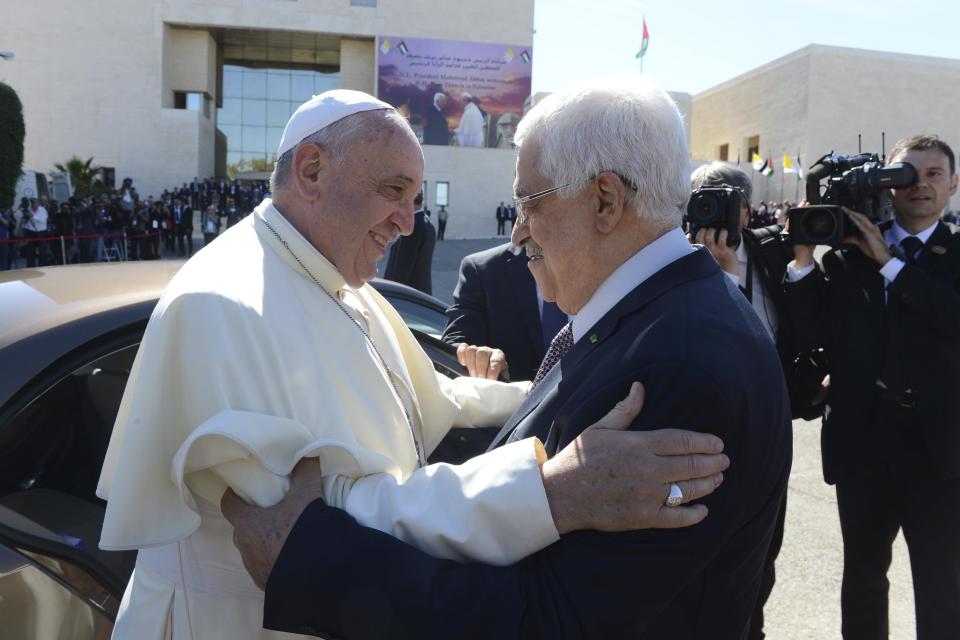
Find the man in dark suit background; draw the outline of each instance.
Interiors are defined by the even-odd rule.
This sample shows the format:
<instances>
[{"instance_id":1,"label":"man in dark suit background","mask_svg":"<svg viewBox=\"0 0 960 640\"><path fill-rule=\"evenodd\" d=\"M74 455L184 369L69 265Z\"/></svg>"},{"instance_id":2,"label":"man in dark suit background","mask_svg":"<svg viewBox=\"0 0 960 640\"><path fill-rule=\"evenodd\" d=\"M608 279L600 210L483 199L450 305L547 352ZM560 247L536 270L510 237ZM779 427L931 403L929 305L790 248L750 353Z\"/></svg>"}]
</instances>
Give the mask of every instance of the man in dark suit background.
<instances>
[{"instance_id":1,"label":"man in dark suit background","mask_svg":"<svg viewBox=\"0 0 960 640\"><path fill-rule=\"evenodd\" d=\"M918 639L956 637L960 625L960 338L960 229L938 221L958 185L954 152L936 136L922 135L897 141L887 161L911 163L919 173L915 185L891 191L896 218L878 227L858 212L847 212L861 233L845 241L849 244L824 255L822 269L813 264L813 247L796 245L796 259L788 268L786 292L795 333L801 349L824 347L830 362L830 385L822 432L822 452L825 481L835 485L845 552L841 603L843 638L875 639L888 637L888 571L893 541L901 527L911 556Z\"/></svg>"},{"instance_id":2,"label":"man in dark suit background","mask_svg":"<svg viewBox=\"0 0 960 640\"><path fill-rule=\"evenodd\" d=\"M422 193L417 195L414 204L417 208L414 214L414 227L410 235L398 238L391 250L384 273L384 278L405 284L428 294L432 294L432 261L436 240L436 231L422 208L423 198Z\"/></svg>"},{"instance_id":3,"label":"man in dark suit background","mask_svg":"<svg viewBox=\"0 0 960 640\"><path fill-rule=\"evenodd\" d=\"M528 259L523 249L508 243L466 256L461 262L458 283L453 294L453 305L447 310L448 322L441 340L458 348L458 357L471 375L495 379L505 370L511 380L532 380L553 337L569 319L554 303L540 299L533 277L527 267ZM488 347L485 351L477 349L478 345ZM501 350L501 355L490 350Z\"/></svg>"},{"instance_id":4,"label":"man in dark suit background","mask_svg":"<svg viewBox=\"0 0 960 640\"><path fill-rule=\"evenodd\" d=\"M438 560L377 531L358 526L350 517L315 500L291 529L266 585L265 627L351 638L742 638L746 630L790 466L789 409L777 354L752 310L706 250L691 248L678 225L688 197L688 156L682 120L669 96L642 79L618 79L552 94L527 113L516 134L519 155L515 187L519 206L513 241L525 249L542 295L576 318L555 336L526 401L502 429L498 443L536 435L549 454L543 471L571 463L562 453L638 379L646 386L646 404L631 428L644 432L656 424L682 425L720 435L733 462L720 487L703 503L711 510L708 519L688 529L606 533L580 528L514 566L495 567ZM251 544L232 507L228 509L246 565L253 567L261 545ZM681 499L679 487L665 485L662 495L668 510ZM556 510L555 519L576 522L589 513ZM613 126L619 130L617 140L601 138ZM587 137L593 144L570 149Z\"/></svg>"},{"instance_id":5,"label":"man in dark suit background","mask_svg":"<svg viewBox=\"0 0 960 640\"><path fill-rule=\"evenodd\" d=\"M193 210L190 206L187 205L178 198L175 198L171 212L179 255L188 257L192 255Z\"/></svg>"},{"instance_id":6,"label":"man in dark suit background","mask_svg":"<svg viewBox=\"0 0 960 640\"><path fill-rule=\"evenodd\" d=\"M443 92L437 92L433 98L433 104L428 110L426 117L426 124L424 128L424 144L448 146L450 137L446 116L442 113L448 99Z\"/></svg>"}]
</instances>

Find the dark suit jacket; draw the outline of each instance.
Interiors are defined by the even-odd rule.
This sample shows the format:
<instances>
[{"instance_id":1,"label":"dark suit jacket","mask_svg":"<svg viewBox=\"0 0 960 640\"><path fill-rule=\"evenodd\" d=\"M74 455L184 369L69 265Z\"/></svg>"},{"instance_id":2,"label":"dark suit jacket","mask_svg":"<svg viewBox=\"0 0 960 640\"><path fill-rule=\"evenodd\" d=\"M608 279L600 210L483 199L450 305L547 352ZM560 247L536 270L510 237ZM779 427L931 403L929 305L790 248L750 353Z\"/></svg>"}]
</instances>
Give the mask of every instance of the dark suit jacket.
<instances>
[{"instance_id":1,"label":"dark suit jacket","mask_svg":"<svg viewBox=\"0 0 960 640\"><path fill-rule=\"evenodd\" d=\"M448 323L441 340L454 346L462 342L502 349L506 355L511 380L533 380L544 355L544 345L535 282L527 266L528 259L523 249L507 243L487 250L466 256L461 263L458 283L453 295L453 304L447 311Z\"/></svg>"},{"instance_id":2,"label":"dark suit jacket","mask_svg":"<svg viewBox=\"0 0 960 640\"><path fill-rule=\"evenodd\" d=\"M189 206L181 206L180 217L179 222L175 222L176 230L181 233L185 233L192 232L193 228L193 209ZM174 215L173 211L174 207L171 207L171 215Z\"/></svg>"},{"instance_id":3,"label":"dark suit jacket","mask_svg":"<svg viewBox=\"0 0 960 640\"><path fill-rule=\"evenodd\" d=\"M864 458L875 454L871 447L883 445L874 435L872 410L878 403L877 379L889 374L891 365L903 389L913 389L921 431L934 469L946 477L960 477L960 338L956 329L960 324L960 229L940 222L914 265L906 265L887 290L889 300L884 304L884 282L879 265L851 246L824 254L823 268L797 282L785 284L793 331L801 349L824 347L830 361L831 384L821 437L825 480L832 484L842 480Z\"/></svg>"},{"instance_id":4,"label":"dark suit jacket","mask_svg":"<svg viewBox=\"0 0 960 640\"><path fill-rule=\"evenodd\" d=\"M617 638L722 639L743 637L756 597L759 577L787 480L791 457L790 417L780 366L773 346L751 308L703 248L667 266L627 295L582 338L534 391L503 430L511 438L539 435L551 456L623 398L634 379L646 384L646 404L632 428L642 430L669 425L713 432L723 438L732 463L719 490L703 501L711 511L705 522L685 529L640 531L614 534L580 530L513 566L497 567L437 560L385 534L359 526L349 516L318 501L309 506L291 532L266 587L265 627L349 638L543 638Z\"/></svg>"},{"instance_id":5,"label":"dark suit jacket","mask_svg":"<svg viewBox=\"0 0 960 640\"><path fill-rule=\"evenodd\" d=\"M422 209L415 213L415 221L413 230L409 236L400 237L392 247L384 274L384 278L405 284L428 294L432 294L432 261L436 238L436 230L426 217Z\"/></svg>"},{"instance_id":6,"label":"dark suit jacket","mask_svg":"<svg viewBox=\"0 0 960 640\"><path fill-rule=\"evenodd\" d=\"M424 129L424 144L448 146L450 137L447 121L444 115L435 105L431 105L426 114L426 125Z\"/></svg>"}]
</instances>

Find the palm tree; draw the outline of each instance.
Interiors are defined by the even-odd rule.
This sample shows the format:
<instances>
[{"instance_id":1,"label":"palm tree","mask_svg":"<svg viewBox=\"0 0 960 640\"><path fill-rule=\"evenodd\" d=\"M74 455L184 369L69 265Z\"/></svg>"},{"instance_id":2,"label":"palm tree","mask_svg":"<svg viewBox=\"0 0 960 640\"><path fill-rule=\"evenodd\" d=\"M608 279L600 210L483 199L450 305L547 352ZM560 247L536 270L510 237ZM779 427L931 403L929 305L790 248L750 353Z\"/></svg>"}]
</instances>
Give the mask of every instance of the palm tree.
<instances>
[{"instance_id":1,"label":"palm tree","mask_svg":"<svg viewBox=\"0 0 960 640\"><path fill-rule=\"evenodd\" d=\"M73 156L64 164L58 163L54 165L57 170L68 173L76 196L86 197L102 191L103 185L100 176L101 167L93 165L93 157L83 160L77 156Z\"/></svg>"}]
</instances>

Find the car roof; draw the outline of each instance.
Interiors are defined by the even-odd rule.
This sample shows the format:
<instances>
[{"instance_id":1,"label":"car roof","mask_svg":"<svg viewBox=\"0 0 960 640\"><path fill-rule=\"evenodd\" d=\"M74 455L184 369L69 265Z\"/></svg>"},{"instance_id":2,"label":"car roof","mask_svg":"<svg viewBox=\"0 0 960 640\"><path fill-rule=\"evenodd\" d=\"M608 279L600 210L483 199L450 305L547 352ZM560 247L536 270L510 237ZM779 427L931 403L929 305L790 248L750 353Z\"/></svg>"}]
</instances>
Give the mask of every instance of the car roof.
<instances>
[{"instance_id":1,"label":"car roof","mask_svg":"<svg viewBox=\"0 0 960 640\"><path fill-rule=\"evenodd\" d=\"M0 349L23 339L98 313L157 299L170 280L183 264L184 260L159 260L136 262L87 264L28 269L0 272Z\"/></svg>"},{"instance_id":2,"label":"car roof","mask_svg":"<svg viewBox=\"0 0 960 640\"><path fill-rule=\"evenodd\" d=\"M76 349L115 331L146 323L163 291L185 260L146 261L86 264L28 269L0 272L0 409L4 406L26 383ZM445 307L439 300L405 285L376 278L371 284L385 295L417 301L442 313Z\"/></svg>"}]
</instances>

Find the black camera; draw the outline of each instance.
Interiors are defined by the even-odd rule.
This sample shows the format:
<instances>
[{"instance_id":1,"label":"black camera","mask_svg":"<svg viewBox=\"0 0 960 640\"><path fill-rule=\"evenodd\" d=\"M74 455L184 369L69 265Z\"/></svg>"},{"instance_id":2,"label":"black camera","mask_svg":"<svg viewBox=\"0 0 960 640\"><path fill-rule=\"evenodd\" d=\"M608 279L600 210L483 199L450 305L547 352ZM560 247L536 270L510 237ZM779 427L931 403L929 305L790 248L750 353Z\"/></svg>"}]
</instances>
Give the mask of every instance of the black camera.
<instances>
[{"instance_id":1,"label":"black camera","mask_svg":"<svg viewBox=\"0 0 960 640\"><path fill-rule=\"evenodd\" d=\"M874 222L879 222L890 206L888 189L908 187L917 181L916 171L912 164L900 162L884 166L877 154L862 154L839 157L831 152L818 160L810 170L806 178L806 198L811 206L793 208L788 211L790 243L794 244L839 246L845 238L858 234L859 230L840 207L845 207L864 214ZM821 181L826 178L825 189L821 192Z\"/></svg>"},{"instance_id":2,"label":"black camera","mask_svg":"<svg viewBox=\"0 0 960 640\"><path fill-rule=\"evenodd\" d=\"M688 203L685 221L689 233L695 237L701 228L727 229L728 234L726 244L731 247L737 246L740 241L740 218L744 200L742 192L738 189L727 185L716 187L702 187L693 192Z\"/></svg>"}]
</instances>

